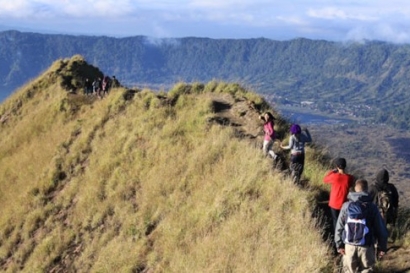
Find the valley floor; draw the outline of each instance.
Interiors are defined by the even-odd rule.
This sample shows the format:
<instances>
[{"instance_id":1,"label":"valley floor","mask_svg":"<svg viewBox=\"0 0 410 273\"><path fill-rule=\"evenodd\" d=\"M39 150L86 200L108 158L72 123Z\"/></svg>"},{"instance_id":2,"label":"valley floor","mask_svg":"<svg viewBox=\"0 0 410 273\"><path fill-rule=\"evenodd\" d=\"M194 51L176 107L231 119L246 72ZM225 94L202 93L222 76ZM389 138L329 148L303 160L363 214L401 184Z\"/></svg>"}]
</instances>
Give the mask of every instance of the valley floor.
<instances>
[{"instance_id":1,"label":"valley floor","mask_svg":"<svg viewBox=\"0 0 410 273\"><path fill-rule=\"evenodd\" d=\"M377 171L381 168L386 168L390 174L390 182L395 184L399 190L400 198L400 204L406 207L410 207L410 152L408 148L410 145L410 132L399 130L383 125L372 125L355 123L353 120L342 117L328 116L306 111L302 109L291 108L280 108L281 114L291 121L297 122L309 128L316 144L320 145L326 151L335 157L345 157L348 162L348 169L353 173L372 182L375 178Z\"/></svg>"}]
</instances>

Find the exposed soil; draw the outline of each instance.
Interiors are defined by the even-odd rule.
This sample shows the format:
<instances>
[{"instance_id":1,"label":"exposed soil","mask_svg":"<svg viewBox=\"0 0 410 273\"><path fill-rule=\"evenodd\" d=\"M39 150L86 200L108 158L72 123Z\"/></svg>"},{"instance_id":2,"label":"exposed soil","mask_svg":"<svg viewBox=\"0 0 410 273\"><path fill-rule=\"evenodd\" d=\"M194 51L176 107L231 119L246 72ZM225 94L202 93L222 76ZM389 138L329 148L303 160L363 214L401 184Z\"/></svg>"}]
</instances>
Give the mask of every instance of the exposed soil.
<instances>
[{"instance_id":1,"label":"exposed soil","mask_svg":"<svg viewBox=\"0 0 410 273\"><path fill-rule=\"evenodd\" d=\"M262 140L263 134L261 122L258 118L260 114L251 104L245 100L240 101L236 101L228 94L220 94L216 95L211 93L210 94L213 100L213 104L215 115L214 120L222 125L231 126L235 127L238 135L246 136L253 139L258 139Z\"/></svg>"}]
</instances>

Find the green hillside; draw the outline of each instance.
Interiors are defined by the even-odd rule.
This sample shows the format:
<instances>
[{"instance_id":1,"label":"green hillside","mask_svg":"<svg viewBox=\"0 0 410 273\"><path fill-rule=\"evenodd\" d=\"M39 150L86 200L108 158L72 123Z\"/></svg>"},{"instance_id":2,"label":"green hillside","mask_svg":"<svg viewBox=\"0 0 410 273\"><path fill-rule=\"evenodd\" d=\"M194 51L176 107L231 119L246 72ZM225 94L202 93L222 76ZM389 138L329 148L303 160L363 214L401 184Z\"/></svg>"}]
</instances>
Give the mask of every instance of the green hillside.
<instances>
[{"instance_id":1,"label":"green hillside","mask_svg":"<svg viewBox=\"0 0 410 273\"><path fill-rule=\"evenodd\" d=\"M80 78L101 76L99 69L86 63L82 57L76 55L70 59L60 59L38 77L25 85L0 105L0 271L8 272L334 272L334 258L326 240L325 227L318 211L318 201L325 201L327 189L321 182L326 169L326 158L316 146L308 147L305 177L309 182L306 188L294 186L284 173L272 168L270 161L263 157L260 149L261 135L257 117L260 111L268 110L268 105L262 98L234 83L212 81L208 83L177 84L166 93L142 89L116 88L104 99L82 95ZM408 222L402 220L409 215L402 211L400 226L395 231L397 251L390 256L394 263L379 264L379 269L386 273L393 268L402 269L409 265L405 257L409 252ZM288 124L280 118L276 128L281 138L287 138Z\"/></svg>"},{"instance_id":2,"label":"green hillside","mask_svg":"<svg viewBox=\"0 0 410 273\"><path fill-rule=\"evenodd\" d=\"M140 36L123 38L59 35L49 35L11 31L0 32L0 100L6 97L16 88L31 79L36 77L51 64L54 60L80 54L90 63L100 68L104 74L115 75L127 86L144 86L154 89L168 89L177 82L207 82L216 79L220 81L237 82L249 87L278 105L294 106L301 107L302 102L311 102L310 108L323 113L356 119L370 123L374 122L387 124L404 129L410 129L409 87L410 71L409 72L410 46L406 44L397 45L388 43L373 41L362 43L339 43L320 40L298 39L287 41L276 41L262 38L256 39L214 39L190 37L175 39L156 39Z\"/></svg>"}]
</instances>

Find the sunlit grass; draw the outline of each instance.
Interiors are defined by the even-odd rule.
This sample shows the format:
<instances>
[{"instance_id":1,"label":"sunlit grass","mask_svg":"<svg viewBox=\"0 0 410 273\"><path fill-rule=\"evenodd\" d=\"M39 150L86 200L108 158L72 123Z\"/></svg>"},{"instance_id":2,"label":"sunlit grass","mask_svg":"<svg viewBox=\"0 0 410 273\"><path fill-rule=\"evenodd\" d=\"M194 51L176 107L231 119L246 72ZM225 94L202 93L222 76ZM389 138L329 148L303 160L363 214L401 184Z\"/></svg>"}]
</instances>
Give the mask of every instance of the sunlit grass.
<instances>
[{"instance_id":1,"label":"sunlit grass","mask_svg":"<svg viewBox=\"0 0 410 273\"><path fill-rule=\"evenodd\" d=\"M312 192L295 186L283 175L273 170L256 145L235 137L234 129L208 123L213 114L211 93L233 96L238 100L249 98L262 108L266 106L263 100L235 84L212 82L204 85L199 83L188 85L180 83L173 88L168 97L161 97L149 90L139 91L130 99L125 89L116 89L106 98L89 103L60 89L57 81L40 93L36 93L2 126L0 148L0 204L2 208L0 219L0 267L7 272L48 272L53 270L71 272L160 272L330 272L331 260L327 243L322 241L322 234L311 215ZM309 147L305 175L314 186L326 188L321 181L326 168L316 160L321 155ZM25 92L16 93L16 101ZM1 110L13 103L13 97ZM51 69L60 69L56 63Z\"/></svg>"}]
</instances>

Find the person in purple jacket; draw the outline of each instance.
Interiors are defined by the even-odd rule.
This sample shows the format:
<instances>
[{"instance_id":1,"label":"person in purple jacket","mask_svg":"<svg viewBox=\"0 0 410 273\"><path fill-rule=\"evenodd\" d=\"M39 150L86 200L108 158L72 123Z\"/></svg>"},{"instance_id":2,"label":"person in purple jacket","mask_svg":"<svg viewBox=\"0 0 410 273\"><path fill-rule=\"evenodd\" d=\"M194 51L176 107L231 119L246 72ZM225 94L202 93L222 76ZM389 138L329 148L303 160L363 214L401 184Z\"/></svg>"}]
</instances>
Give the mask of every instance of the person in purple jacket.
<instances>
[{"instance_id":1,"label":"person in purple jacket","mask_svg":"<svg viewBox=\"0 0 410 273\"><path fill-rule=\"evenodd\" d=\"M304 169L305 155L305 143L312 142L312 138L307 128L305 128L303 133L301 127L297 124L291 124L290 131L291 135L289 138L289 142L287 146L283 146L281 142L280 148L291 151L290 164L290 169L292 181L296 184L300 184L301 177Z\"/></svg>"}]
</instances>

